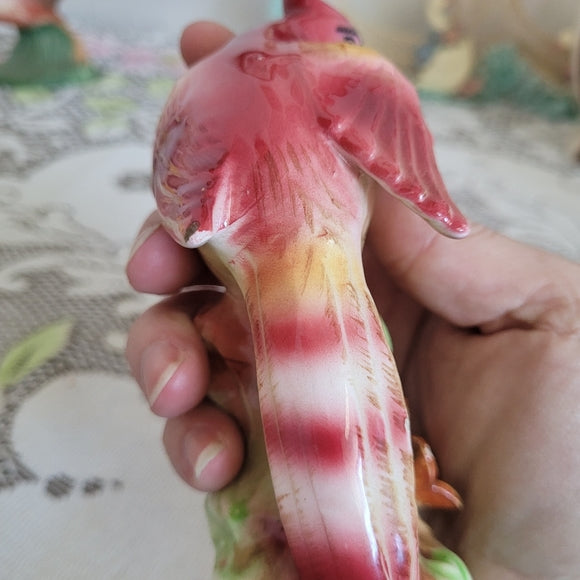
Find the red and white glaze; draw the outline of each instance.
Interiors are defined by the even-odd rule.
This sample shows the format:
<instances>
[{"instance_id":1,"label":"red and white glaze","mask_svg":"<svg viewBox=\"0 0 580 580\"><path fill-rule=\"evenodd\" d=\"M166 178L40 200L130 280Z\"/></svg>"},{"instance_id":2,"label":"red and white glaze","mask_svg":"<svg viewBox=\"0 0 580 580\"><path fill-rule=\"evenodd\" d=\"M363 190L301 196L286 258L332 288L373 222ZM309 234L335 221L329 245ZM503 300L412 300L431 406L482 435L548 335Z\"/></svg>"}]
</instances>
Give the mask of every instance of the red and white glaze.
<instances>
[{"instance_id":1,"label":"red and white glaze","mask_svg":"<svg viewBox=\"0 0 580 580\"><path fill-rule=\"evenodd\" d=\"M391 65L374 52L339 41L350 23L322 2L286 2L287 19L233 40L224 49L197 64L177 85L160 121L154 161L154 188L160 213L178 242L198 248L231 294L244 299L253 341L260 412L273 485L283 528L301 580L420 579L412 451L407 414L396 368L364 278L361 250L372 204L369 185L373 179L445 233L459 237L468 233L465 219L453 205L440 178L414 89Z\"/></svg>"}]
</instances>

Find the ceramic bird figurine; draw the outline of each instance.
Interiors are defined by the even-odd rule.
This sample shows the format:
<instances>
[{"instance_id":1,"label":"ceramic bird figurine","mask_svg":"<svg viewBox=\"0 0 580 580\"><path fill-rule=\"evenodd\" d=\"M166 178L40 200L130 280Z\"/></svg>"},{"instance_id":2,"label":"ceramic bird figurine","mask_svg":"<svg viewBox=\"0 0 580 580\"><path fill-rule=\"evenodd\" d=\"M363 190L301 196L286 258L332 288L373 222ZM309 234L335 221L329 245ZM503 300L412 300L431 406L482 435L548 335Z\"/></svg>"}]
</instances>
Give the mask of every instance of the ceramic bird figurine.
<instances>
[{"instance_id":1,"label":"ceramic bird figurine","mask_svg":"<svg viewBox=\"0 0 580 580\"><path fill-rule=\"evenodd\" d=\"M19 27L30 27L48 23L59 23L60 19L55 12L58 0L0 0L0 17L2 21L13 24Z\"/></svg>"},{"instance_id":2,"label":"ceramic bird figurine","mask_svg":"<svg viewBox=\"0 0 580 580\"><path fill-rule=\"evenodd\" d=\"M5 61L0 63L0 85L19 86L23 85L58 86L64 84L89 80L97 74L89 65L84 49L79 40L68 28L57 12L58 0L0 0L0 21L17 27L18 37L11 53Z\"/></svg>"},{"instance_id":3,"label":"ceramic bird figurine","mask_svg":"<svg viewBox=\"0 0 580 580\"><path fill-rule=\"evenodd\" d=\"M419 476L414 472L412 439L401 385L380 317L365 282L361 253L374 195L394 195L445 234L460 238L468 233L467 222L449 198L434 159L431 137L424 123L415 90L388 61L362 46L355 30L343 16L320 0L285 0L285 19L241 36L193 67L177 84L160 119L154 153L154 191L163 222L179 243L198 250L227 289L216 305L197 314L196 323L209 348L214 367L211 397L238 420L247 438L247 460L233 484L208 498L208 516L217 554L214 578L329 580L447 578L469 578L463 563L452 558L444 576L433 559L434 545L418 539L429 536L419 518L415 491L422 488L420 503L458 504L454 491L439 482L426 446L418 445Z\"/></svg>"}]
</instances>

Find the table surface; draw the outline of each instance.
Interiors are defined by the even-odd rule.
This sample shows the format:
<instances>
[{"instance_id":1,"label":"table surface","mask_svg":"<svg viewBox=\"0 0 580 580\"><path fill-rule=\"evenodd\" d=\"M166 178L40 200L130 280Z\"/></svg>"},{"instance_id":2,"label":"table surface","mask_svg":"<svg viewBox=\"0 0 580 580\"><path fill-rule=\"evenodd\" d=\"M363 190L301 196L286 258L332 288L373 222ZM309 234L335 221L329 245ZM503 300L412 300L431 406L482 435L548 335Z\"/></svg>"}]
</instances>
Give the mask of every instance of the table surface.
<instances>
[{"instance_id":1,"label":"table surface","mask_svg":"<svg viewBox=\"0 0 580 580\"><path fill-rule=\"evenodd\" d=\"M151 146L157 118L173 81L183 69L173 48L154 48L88 30L82 32L93 61L103 70L99 80L54 91L0 89L0 515L0 577L17 580L48 579L209 579L212 555L202 509L203 496L188 489L172 471L161 445L162 421L152 415L129 374L122 354L128 328L135 316L150 304L152 299L132 293L124 277L124 265L134 233L154 205L149 189ZM504 233L580 261L580 168L572 159L571 149L580 137L580 124L569 122L554 123L499 104L485 107L426 101L424 112L434 135L438 160L452 196L472 220L481 221Z\"/></svg>"}]
</instances>

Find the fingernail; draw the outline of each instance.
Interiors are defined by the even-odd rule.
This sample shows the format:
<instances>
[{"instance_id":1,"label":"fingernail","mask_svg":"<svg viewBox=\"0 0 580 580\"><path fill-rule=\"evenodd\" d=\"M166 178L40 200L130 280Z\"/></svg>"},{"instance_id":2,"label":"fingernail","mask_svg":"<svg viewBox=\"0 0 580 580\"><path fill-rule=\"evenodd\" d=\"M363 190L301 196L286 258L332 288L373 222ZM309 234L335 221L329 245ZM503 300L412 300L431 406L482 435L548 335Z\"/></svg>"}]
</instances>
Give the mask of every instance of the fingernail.
<instances>
[{"instance_id":1,"label":"fingernail","mask_svg":"<svg viewBox=\"0 0 580 580\"><path fill-rule=\"evenodd\" d=\"M207 445L199 454L194 466L194 473L196 480L199 480L205 470L212 461L218 457L225 448L222 442L216 441Z\"/></svg>"},{"instance_id":2,"label":"fingernail","mask_svg":"<svg viewBox=\"0 0 580 580\"><path fill-rule=\"evenodd\" d=\"M182 351L172 344L166 341L151 344L142 355L141 370L141 377L144 390L150 406L153 407L165 387L180 366L183 360L183 355Z\"/></svg>"},{"instance_id":3,"label":"fingernail","mask_svg":"<svg viewBox=\"0 0 580 580\"><path fill-rule=\"evenodd\" d=\"M193 464L193 475L195 482L199 482L208 466L224 451L226 447L221 438L215 438L215 434L210 438L207 430L200 427L188 433L185 438L184 445L184 449L185 461L191 466L192 458L196 458Z\"/></svg>"},{"instance_id":4,"label":"fingernail","mask_svg":"<svg viewBox=\"0 0 580 580\"><path fill-rule=\"evenodd\" d=\"M128 261L130 261L140 248L151 236L154 233L158 230L161 225L160 222L154 222L150 224L145 226L144 226L142 230L140 231L131 248L129 255Z\"/></svg>"}]
</instances>

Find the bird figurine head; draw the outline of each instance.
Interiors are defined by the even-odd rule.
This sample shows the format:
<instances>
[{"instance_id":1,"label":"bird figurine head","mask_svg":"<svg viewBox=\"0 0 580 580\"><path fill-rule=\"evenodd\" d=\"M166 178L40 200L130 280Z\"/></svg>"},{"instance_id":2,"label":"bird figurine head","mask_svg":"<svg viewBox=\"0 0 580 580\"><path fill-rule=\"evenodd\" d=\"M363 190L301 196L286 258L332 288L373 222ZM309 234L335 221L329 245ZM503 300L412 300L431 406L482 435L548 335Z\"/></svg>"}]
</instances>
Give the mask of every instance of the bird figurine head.
<instances>
[{"instance_id":1,"label":"bird figurine head","mask_svg":"<svg viewBox=\"0 0 580 580\"><path fill-rule=\"evenodd\" d=\"M273 24L270 29L276 39L280 41L304 41L320 43L340 43L345 42L360 45L361 41L356 30L352 25L343 15L333 8L319 0L284 0L284 7L285 17L283 21Z\"/></svg>"}]
</instances>

